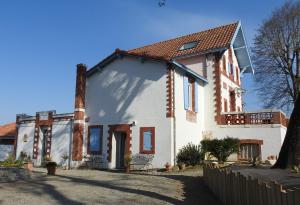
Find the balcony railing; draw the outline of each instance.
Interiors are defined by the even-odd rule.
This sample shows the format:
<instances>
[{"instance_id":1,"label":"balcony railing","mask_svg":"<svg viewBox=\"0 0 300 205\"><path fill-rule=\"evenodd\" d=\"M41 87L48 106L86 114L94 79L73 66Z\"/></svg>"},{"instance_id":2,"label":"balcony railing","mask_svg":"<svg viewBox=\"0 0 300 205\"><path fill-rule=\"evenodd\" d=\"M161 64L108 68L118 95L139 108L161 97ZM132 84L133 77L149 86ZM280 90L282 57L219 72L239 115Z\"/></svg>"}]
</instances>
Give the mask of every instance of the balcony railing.
<instances>
[{"instance_id":1,"label":"balcony railing","mask_svg":"<svg viewBox=\"0 0 300 205\"><path fill-rule=\"evenodd\" d=\"M286 127L288 123L288 119L286 117L281 111L274 111L270 110L270 111L247 112L238 112L222 113L221 116L221 124L224 125L254 125L273 124L280 124Z\"/></svg>"}]
</instances>

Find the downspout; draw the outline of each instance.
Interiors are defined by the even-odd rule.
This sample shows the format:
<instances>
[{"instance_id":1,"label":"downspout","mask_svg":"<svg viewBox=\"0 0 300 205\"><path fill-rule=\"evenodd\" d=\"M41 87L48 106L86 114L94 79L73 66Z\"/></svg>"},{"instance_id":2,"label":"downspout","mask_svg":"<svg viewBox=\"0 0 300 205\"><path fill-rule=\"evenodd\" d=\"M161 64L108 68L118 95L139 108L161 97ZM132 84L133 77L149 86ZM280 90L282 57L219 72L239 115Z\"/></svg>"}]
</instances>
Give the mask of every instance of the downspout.
<instances>
[{"instance_id":1,"label":"downspout","mask_svg":"<svg viewBox=\"0 0 300 205\"><path fill-rule=\"evenodd\" d=\"M173 138L174 142L173 145L174 145L173 149L175 150L173 150L174 154L174 167L176 164L176 117L175 110L176 112L175 108L176 110L175 103L176 105L175 96L176 95L175 88L175 78L176 72L174 68L173 84L173 110L174 114L173 119L173 134L174 140Z\"/></svg>"}]
</instances>

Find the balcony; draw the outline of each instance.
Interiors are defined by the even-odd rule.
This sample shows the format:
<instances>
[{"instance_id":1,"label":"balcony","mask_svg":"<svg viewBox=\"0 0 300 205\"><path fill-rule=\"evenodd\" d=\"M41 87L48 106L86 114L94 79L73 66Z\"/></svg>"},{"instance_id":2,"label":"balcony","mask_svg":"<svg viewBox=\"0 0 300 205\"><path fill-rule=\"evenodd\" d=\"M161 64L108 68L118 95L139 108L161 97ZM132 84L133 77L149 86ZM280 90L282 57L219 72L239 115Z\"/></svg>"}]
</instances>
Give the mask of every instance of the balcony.
<instances>
[{"instance_id":1,"label":"balcony","mask_svg":"<svg viewBox=\"0 0 300 205\"><path fill-rule=\"evenodd\" d=\"M284 113L278 110L261 110L263 111L253 112L233 112L221 113L221 125L254 125L275 124L280 124L286 127L287 127L288 121L290 119L286 118L286 117Z\"/></svg>"}]
</instances>

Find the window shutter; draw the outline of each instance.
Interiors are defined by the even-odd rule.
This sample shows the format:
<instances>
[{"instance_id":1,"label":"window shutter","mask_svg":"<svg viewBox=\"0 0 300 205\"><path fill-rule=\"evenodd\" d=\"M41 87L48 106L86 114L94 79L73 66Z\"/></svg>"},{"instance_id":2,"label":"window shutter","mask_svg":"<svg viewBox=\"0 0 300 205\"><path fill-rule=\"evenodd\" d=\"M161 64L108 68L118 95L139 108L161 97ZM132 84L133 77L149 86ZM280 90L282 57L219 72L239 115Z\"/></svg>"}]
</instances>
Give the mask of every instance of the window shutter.
<instances>
[{"instance_id":1,"label":"window shutter","mask_svg":"<svg viewBox=\"0 0 300 205\"><path fill-rule=\"evenodd\" d=\"M184 76L183 80L183 84L184 90L183 89L184 98L184 109L188 110L189 106L189 94L188 83L189 85L188 81L188 77L186 76Z\"/></svg>"},{"instance_id":2,"label":"window shutter","mask_svg":"<svg viewBox=\"0 0 300 205\"><path fill-rule=\"evenodd\" d=\"M199 108L198 103L198 84L199 83L195 82L194 86L195 88L195 92L194 90L195 94L195 112L198 113L198 108L199 110L198 106Z\"/></svg>"}]
</instances>

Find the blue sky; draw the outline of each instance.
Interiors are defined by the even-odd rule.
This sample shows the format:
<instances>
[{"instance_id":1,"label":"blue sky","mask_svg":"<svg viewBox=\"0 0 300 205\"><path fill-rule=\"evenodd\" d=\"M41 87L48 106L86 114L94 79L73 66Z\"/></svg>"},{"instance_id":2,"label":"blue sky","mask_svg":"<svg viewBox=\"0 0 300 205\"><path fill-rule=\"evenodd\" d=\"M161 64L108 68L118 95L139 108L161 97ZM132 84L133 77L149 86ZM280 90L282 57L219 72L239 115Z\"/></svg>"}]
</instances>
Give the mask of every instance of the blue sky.
<instances>
[{"instance_id":1,"label":"blue sky","mask_svg":"<svg viewBox=\"0 0 300 205\"><path fill-rule=\"evenodd\" d=\"M158 7L157 0L112 0L108 1L100 0L21 0L17 1L11 0L0 0L0 72L0 125L14 120L17 113L35 114L36 111L56 109L59 113L73 111L74 103L75 79L75 68L77 63L84 63L91 67L115 50L115 48L128 49L198 31L223 24L241 20L249 46L251 46L256 30L263 20L269 16L274 8L281 6L285 2L281 0L254 0L250 1L242 0L217 0L213 1L195 0L168 0L165 7ZM243 78L244 87L247 91L245 98L247 111L258 109L262 106L254 92L254 85L252 81L252 77L248 75Z\"/></svg>"}]
</instances>

